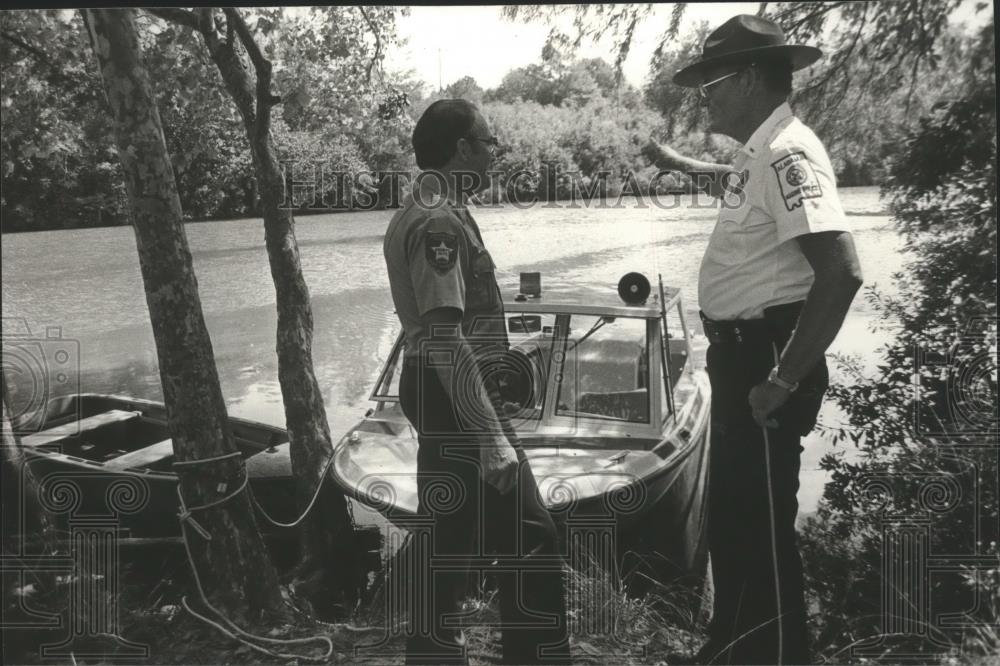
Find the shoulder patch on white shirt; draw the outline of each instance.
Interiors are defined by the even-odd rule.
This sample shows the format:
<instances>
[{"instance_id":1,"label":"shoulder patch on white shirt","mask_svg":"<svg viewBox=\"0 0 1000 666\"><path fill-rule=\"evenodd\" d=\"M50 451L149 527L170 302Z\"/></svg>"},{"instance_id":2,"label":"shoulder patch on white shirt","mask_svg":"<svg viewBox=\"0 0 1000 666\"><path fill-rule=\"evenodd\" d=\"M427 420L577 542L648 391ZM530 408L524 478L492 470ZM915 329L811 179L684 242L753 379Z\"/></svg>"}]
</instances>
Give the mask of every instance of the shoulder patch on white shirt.
<instances>
[{"instance_id":1,"label":"shoulder patch on white shirt","mask_svg":"<svg viewBox=\"0 0 1000 666\"><path fill-rule=\"evenodd\" d=\"M772 163L786 208L790 211L802 206L803 199L818 198L823 196L822 188L810 162L804 152L799 151L787 155Z\"/></svg>"}]
</instances>

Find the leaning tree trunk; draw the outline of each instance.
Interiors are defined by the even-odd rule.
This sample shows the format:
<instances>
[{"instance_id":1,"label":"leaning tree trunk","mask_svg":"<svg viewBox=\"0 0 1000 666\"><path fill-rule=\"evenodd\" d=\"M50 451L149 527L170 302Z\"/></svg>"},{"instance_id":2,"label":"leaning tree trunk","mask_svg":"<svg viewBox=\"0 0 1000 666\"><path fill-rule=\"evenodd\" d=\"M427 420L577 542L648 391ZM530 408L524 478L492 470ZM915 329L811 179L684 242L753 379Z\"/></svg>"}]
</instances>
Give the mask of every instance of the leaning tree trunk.
<instances>
[{"instance_id":1,"label":"leaning tree trunk","mask_svg":"<svg viewBox=\"0 0 1000 666\"><path fill-rule=\"evenodd\" d=\"M312 355L313 319L310 297L302 272L292 213L282 207L285 183L270 130L271 109L280 99L271 93L271 63L265 58L237 9L225 8L226 36L219 34L213 8L200 8L194 12L167 8L148 10L160 17L198 30L243 120L252 155L264 221L266 246L276 296L278 373L284 406L298 505L303 510L324 478L321 474L332 455L331 435L322 394L314 371ZM323 485L315 507L301 526L302 557L296 576L311 583L302 592L324 616L331 613L339 595L347 606L353 604L359 578L359 555L345 497L330 483ZM251 77L237 50L242 43L255 70L256 81Z\"/></svg>"},{"instance_id":2,"label":"leaning tree trunk","mask_svg":"<svg viewBox=\"0 0 1000 666\"><path fill-rule=\"evenodd\" d=\"M133 9L84 9L83 14L109 102L130 205L147 302L154 335L169 429L178 462L201 460L238 453L229 425L211 343L203 316L175 180L147 71L142 63ZM233 494L230 500L193 516L212 537L206 540L185 526L197 569L212 603L239 624L255 623L264 614L282 614L283 604L276 573L268 558L246 492L237 492L246 475L242 458L238 455L216 461L178 467L181 491L188 507L212 503Z\"/></svg>"}]
</instances>

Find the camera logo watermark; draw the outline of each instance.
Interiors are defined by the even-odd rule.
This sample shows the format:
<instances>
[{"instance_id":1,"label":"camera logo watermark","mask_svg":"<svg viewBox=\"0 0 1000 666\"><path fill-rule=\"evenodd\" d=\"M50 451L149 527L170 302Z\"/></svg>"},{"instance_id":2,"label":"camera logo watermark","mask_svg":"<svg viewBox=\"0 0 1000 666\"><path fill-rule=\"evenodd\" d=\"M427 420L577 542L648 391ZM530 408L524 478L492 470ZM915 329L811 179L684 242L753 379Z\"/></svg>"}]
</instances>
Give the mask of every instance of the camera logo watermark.
<instances>
[{"instance_id":1,"label":"camera logo watermark","mask_svg":"<svg viewBox=\"0 0 1000 666\"><path fill-rule=\"evenodd\" d=\"M995 319L977 318L970 321L941 347L936 348L927 344L918 347L915 354L915 430L918 435L951 438L995 438L998 432L997 357L997 323Z\"/></svg>"},{"instance_id":2,"label":"camera logo watermark","mask_svg":"<svg viewBox=\"0 0 1000 666\"><path fill-rule=\"evenodd\" d=\"M8 390L8 403L14 435L27 435L38 432L47 422L50 409L50 401L61 396L77 396L80 391L80 344L78 340L64 337L60 327L48 326L43 335L32 335L25 320L17 318L4 318L2 340L2 367Z\"/></svg>"}]
</instances>

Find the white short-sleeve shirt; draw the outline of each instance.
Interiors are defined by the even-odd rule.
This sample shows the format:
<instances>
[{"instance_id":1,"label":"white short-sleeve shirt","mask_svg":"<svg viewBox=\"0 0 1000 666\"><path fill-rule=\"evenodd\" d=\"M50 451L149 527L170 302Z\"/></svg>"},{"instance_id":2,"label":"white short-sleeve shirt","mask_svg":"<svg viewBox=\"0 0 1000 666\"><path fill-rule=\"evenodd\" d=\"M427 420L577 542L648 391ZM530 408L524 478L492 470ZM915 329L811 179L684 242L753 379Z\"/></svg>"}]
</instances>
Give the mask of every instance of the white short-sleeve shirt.
<instances>
[{"instance_id":1,"label":"white short-sleeve shirt","mask_svg":"<svg viewBox=\"0 0 1000 666\"><path fill-rule=\"evenodd\" d=\"M699 278L699 306L710 319L723 320L761 318L766 307L803 300L812 285L814 274L794 238L809 233L850 230L837 193L834 172L825 149L813 132L796 118L787 103L778 107L741 148L733 166L740 180L720 203L720 213L701 264Z\"/></svg>"}]
</instances>

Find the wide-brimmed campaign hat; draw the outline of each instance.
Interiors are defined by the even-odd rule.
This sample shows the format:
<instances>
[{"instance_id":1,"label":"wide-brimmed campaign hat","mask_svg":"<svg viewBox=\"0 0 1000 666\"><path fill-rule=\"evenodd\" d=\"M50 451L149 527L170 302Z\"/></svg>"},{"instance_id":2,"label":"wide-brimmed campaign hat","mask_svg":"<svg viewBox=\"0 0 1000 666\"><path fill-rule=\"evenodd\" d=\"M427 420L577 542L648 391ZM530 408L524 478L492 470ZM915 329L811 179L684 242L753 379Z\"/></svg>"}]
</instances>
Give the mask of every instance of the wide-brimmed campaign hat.
<instances>
[{"instance_id":1,"label":"wide-brimmed campaign hat","mask_svg":"<svg viewBox=\"0 0 1000 666\"><path fill-rule=\"evenodd\" d=\"M808 67L822 56L820 49L809 46L787 44L783 30L774 21L754 15L739 15L730 19L711 33L705 41L700 59L677 72L673 78L674 83L687 87L696 87L702 83L704 72L713 67L735 63L746 63L775 58L789 60L794 71Z\"/></svg>"}]
</instances>

